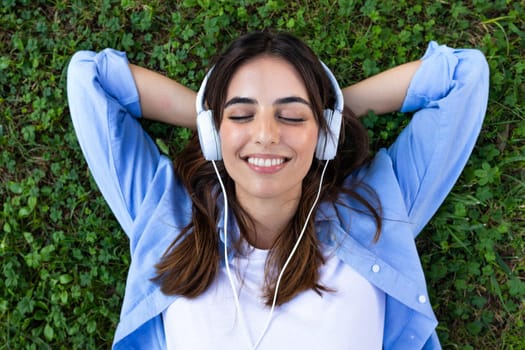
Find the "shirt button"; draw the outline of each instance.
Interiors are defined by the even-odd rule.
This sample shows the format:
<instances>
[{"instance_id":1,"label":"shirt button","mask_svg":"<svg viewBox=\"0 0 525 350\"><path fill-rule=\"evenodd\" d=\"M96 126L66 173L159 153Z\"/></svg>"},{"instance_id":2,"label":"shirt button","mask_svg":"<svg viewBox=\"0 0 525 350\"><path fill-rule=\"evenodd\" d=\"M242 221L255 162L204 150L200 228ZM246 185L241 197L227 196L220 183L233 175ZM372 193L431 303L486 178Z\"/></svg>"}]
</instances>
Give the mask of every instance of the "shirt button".
<instances>
[{"instance_id":1,"label":"shirt button","mask_svg":"<svg viewBox=\"0 0 525 350\"><path fill-rule=\"evenodd\" d=\"M425 296L424 295L420 295L418 298L419 303L424 304L422 303L426 303L427 300Z\"/></svg>"},{"instance_id":2,"label":"shirt button","mask_svg":"<svg viewBox=\"0 0 525 350\"><path fill-rule=\"evenodd\" d=\"M375 273L378 273L380 270L380 266L378 264L374 264L372 267L372 271Z\"/></svg>"}]
</instances>

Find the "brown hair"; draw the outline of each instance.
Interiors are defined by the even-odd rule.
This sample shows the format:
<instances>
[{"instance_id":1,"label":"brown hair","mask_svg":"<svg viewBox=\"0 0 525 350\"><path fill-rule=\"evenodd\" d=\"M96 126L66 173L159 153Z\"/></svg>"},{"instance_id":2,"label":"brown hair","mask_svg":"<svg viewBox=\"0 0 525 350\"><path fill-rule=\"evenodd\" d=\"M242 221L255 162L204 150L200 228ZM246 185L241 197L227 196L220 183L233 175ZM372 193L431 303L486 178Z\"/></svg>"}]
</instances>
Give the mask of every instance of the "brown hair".
<instances>
[{"instance_id":1,"label":"brown hair","mask_svg":"<svg viewBox=\"0 0 525 350\"><path fill-rule=\"evenodd\" d=\"M208 288L217 276L221 259L220 248L221 244L217 230L218 214L217 201L220 193L217 179L211 164L203 158L197 135L194 135L187 146L175 159L175 171L190 195L193 203L191 220L178 237L174 240L157 265L157 275L153 280L160 283L162 292L171 295L182 295L190 298L198 296ZM281 58L293 65L303 79L319 128L327 129L323 114L323 109L334 107L335 95L327 75L315 54L307 45L292 35L283 33L256 32L239 37L219 58L208 80L205 95L207 105L213 112L215 124L219 128L229 82L237 69L249 60L262 55L267 55ZM336 203L340 194L345 193L364 206L359 211L372 216L376 223L376 231L373 236L374 241L378 241L381 228L380 205L378 197L372 189L361 183L343 186L343 182L352 172L366 163L368 159L368 133L352 112L345 108L341 134L336 158L329 162L323 185L321 201ZM265 269L266 283L264 293L267 305L271 305L277 277L300 233L318 190L323 162L315 159L303 181L301 198L295 215L284 230L278 235L270 251ZM319 293L330 289L319 284L319 267L325 262L312 219L308 224L302 241L283 275L276 303L280 305L288 301L300 292L311 289ZM241 234L241 239L246 239L247 233L254 228L251 219L235 199L235 188L233 180L229 177L221 162L216 162L228 194L228 203L236 217ZM239 250L239 241L236 246Z\"/></svg>"}]
</instances>

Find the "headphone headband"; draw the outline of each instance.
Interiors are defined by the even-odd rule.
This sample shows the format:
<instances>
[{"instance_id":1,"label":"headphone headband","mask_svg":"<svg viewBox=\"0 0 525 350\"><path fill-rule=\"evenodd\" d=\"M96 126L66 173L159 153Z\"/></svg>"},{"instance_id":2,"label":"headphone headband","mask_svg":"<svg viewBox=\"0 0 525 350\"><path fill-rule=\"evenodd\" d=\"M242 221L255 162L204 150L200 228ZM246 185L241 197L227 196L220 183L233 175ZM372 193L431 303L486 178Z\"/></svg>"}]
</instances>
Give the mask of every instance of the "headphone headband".
<instances>
[{"instance_id":1,"label":"headphone headband","mask_svg":"<svg viewBox=\"0 0 525 350\"><path fill-rule=\"evenodd\" d=\"M213 66L207 73L204 78L197 93L196 100L196 107L197 115L201 114L200 113L205 111L205 109L204 92L206 88L207 82L214 68Z\"/></svg>"},{"instance_id":2,"label":"headphone headband","mask_svg":"<svg viewBox=\"0 0 525 350\"><path fill-rule=\"evenodd\" d=\"M334 111L336 111L342 114L343 113L344 105L344 99L341 88L340 87L335 77L331 71L326 65L323 61L319 60L324 69L329 79L335 94L336 100L335 99Z\"/></svg>"}]
</instances>

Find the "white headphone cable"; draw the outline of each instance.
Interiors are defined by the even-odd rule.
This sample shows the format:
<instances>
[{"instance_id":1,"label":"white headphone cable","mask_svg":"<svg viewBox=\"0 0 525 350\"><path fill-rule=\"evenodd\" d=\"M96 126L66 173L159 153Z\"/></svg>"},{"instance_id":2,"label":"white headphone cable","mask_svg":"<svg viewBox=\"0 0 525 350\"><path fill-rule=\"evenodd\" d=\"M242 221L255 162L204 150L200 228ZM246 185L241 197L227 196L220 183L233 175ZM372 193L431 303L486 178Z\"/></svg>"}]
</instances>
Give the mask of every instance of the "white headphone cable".
<instances>
[{"instance_id":1,"label":"white headphone cable","mask_svg":"<svg viewBox=\"0 0 525 350\"><path fill-rule=\"evenodd\" d=\"M321 176L318 190L313 204L306 218L305 223L297 240L291 252L282 268L277 280L275 289L271 308L268 316L267 321L259 338L252 349L256 350L259 345L268 330L272 320L279 288L281 280L285 270L289 264L299 245L306 230L309 221L315 207L320 197L322 186L323 181L325 173L329 160L326 160Z\"/></svg>"},{"instance_id":2,"label":"white headphone cable","mask_svg":"<svg viewBox=\"0 0 525 350\"><path fill-rule=\"evenodd\" d=\"M237 313L244 331L250 349L256 350L268 330L272 320L279 288L281 280L285 270L289 264L299 245L306 230L309 221L315 207L320 197L324 177L329 160L326 160L321 176L318 190L312 206L308 214L303 227L291 252L281 270L277 280L271 308L265 325L255 345L252 344L250 334L241 309L237 293L229 265L227 245L228 217L228 208L226 191L223 183L217 168L215 162L211 160L223 193L224 203L224 255L226 270L232 291L234 295L234 299Z\"/></svg>"},{"instance_id":3,"label":"white headphone cable","mask_svg":"<svg viewBox=\"0 0 525 350\"><path fill-rule=\"evenodd\" d=\"M225 188L216 165L214 160L211 160L219 182L221 189L223 193L224 205L224 260L227 274L234 297L234 301L236 309L242 328L243 328L248 346L249 349L254 349L249 331L243 315L235 285L230 269L229 265L228 252L228 202Z\"/></svg>"}]
</instances>

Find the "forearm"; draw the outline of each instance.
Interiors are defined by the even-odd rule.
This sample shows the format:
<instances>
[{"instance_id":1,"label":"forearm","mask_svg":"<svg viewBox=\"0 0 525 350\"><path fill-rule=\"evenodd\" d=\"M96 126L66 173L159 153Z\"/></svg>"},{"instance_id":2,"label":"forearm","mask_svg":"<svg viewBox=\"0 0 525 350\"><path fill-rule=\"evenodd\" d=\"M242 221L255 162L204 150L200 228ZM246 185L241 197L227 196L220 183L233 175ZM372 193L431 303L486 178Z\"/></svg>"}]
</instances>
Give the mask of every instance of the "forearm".
<instances>
[{"instance_id":1,"label":"forearm","mask_svg":"<svg viewBox=\"0 0 525 350\"><path fill-rule=\"evenodd\" d=\"M150 70L136 65L130 64L130 68L139 93L142 113L143 117L173 125L192 128L195 128L196 114L195 103L196 93L190 89L169 78Z\"/></svg>"},{"instance_id":2,"label":"forearm","mask_svg":"<svg viewBox=\"0 0 525 350\"><path fill-rule=\"evenodd\" d=\"M420 65L422 61L415 61L397 66L343 89L343 93L345 104L348 107L358 116L366 115L368 111L372 111L377 114L383 114L398 111L401 107L405 97L409 85L413 76Z\"/></svg>"}]
</instances>

